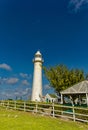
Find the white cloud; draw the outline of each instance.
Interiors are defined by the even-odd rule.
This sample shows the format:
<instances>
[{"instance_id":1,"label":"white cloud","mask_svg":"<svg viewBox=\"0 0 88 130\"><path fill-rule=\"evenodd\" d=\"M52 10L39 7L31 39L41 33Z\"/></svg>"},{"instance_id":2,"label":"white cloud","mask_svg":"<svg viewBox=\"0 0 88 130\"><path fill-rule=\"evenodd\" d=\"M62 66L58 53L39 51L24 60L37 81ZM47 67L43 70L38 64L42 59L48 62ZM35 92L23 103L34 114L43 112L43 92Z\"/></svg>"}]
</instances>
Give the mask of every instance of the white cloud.
<instances>
[{"instance_id":1,"label":"white cloud","mask_svg":"<svg viewBox=\"0 0 88 130\"><path fill-rule=\"evenodd\" d=\"M5 99L14 97L14 91L10 89L4 89L4 90L0 92L1 97L0 98Z\"/></svg>"},{"instance_id":2,"label":"white cloud","mask_svg":"<svg viewBox=\"0 0 88 130\"><path fill-rule=\"evenodd\" d=\"M20 76L23 78L27 78L28 76L28 74L22 73L20 73Z\"/></svg>"},{"instance_id":3,"label":"white cloud","mask_svg":"<svg viewBox=\"0 0 88 130\"><path fill-rule=\"evenodd\" d=\"M0 76L0 84L8 84L12 85L16 84L19 80L18 78L11 78L13 77L9 78L4 78L6 77L2 78Z\"/></svg>"},{"instance_id":4,"label":"white cloud","mask_svg":"<svg viewBox=\"0 0 88 130\"><path fill-rule=\"evenodd\" d=\"M22 94L23 96L28 94L30 91L29 87L28 89L27 87L23 92L22 90Z\"/></svg>"},{"instance_id":5,"label":"white cloud","mask_svg":"<svg viewBox=\"0 0 88 130\"><path fill-rule=\"evenodd\" d=\"M10 71L13 69L8 65L4 63L2 64L0 64L0 69L2 69Z\"/></svg>"},{"instance_id":6,"label":"white cloud","mask_svg":"<svg viewBox=\"0 0 88 130\"><path fill-rule=\"evenodd\" d=\"M47 85L44 85L44 89L47 90L51 89L50 85L49 84L45 84Z\"/></svg>"},{"instance_id":7,"label":"white cloud","mask_svg":"<svg viewBox=\"0 0 88 130\"><path fill-rule=\"evenodd\" d=\"M6 81L6 83L12 85L16 84L19 80L18 78L8 78Z\"/></svg>"},{"instance_id":8,"label":"white cloud","mask_svg":"<svg viewBox=\"0 0 88 130\"><path fill-rule=\"evenodd\" d=\"M28 86L29 84L30 83L26 80L23 80L22 83L22 85Z\"/></svg>"},{"instance_id":9,"label":"white cloud","mask_svg":"<svg viewBox=\"0 0 88 130\"><path fill-rule=\"evenodd\" d=\"M30 94L31 90L30 88L24 88L26 89L19 88L21 89L18 88L14 93L14 95L19 97L22 96L26 96Z\"/></svg>"},{"instance_id":10,"label":"white cloud","mask_svg":"<svg viewBox=\"0 0 88 130\"><path fill-rule=\"evenodd\" d=\"M0 83L1 85L7 82L8 78L3 77L5 78L0 77Z\"/></svg>"},{"instance_id":11,"label":"white cloud","mask_svg":"<svg viewBox=\"0 0 88 130\"><path fill-rule=\"evenodd\" d=\"M31 88L25 87L27 88L19 88L19 87L15 89L5 89L2 91L0 91L0 99L9 99L7 98L14 99L18 99L23 98L21 99L25 98L23 99L29 99L29 97L31 94Z\"/></svg>"},{"instance_id":12,"label":"white cloud","mask_svg":"<svg viewBox=\"0 0 88 130\"><path fill-rule=\"evenodd\" d=\"M20 73L19 75L23 78L27 78L27 79L31 78L31 75L24 73Z\"/></svg>"},{"instance_id":13,"label":"white cloud","mask_svg":"<svg viewBox=\"0 0 88 130\"><path fill-rule=\"evenodd\" d=\"M70 6L76 13L83 5L87 5L88 4L88 0L70 0L69 4L69 8Z\"/></svg>"}]
</instances>

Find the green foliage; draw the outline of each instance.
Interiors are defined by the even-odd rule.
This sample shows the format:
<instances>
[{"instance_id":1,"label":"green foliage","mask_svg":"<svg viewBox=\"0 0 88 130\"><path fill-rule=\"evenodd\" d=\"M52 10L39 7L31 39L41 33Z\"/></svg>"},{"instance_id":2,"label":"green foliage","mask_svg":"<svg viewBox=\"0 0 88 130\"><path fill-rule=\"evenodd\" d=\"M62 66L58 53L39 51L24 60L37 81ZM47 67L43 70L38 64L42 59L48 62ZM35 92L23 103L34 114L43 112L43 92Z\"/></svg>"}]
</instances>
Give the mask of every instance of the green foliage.
<instances>
[{"instance_id":1,"label":"green foliage","mask_svg":"<svg viewBox=\"0 0 88 130\"><path fill-rule=\"evenodd\" d=\"M43 67L44 72L46 77L50 83L50 86L56 89L54 90L57 92L59 92L77 83L84 80L85 78L83 70L77 69L68 69L68 67L64 65L57 65L59 66L49 67L50 68Z\"/></svg>"}]
</instances>

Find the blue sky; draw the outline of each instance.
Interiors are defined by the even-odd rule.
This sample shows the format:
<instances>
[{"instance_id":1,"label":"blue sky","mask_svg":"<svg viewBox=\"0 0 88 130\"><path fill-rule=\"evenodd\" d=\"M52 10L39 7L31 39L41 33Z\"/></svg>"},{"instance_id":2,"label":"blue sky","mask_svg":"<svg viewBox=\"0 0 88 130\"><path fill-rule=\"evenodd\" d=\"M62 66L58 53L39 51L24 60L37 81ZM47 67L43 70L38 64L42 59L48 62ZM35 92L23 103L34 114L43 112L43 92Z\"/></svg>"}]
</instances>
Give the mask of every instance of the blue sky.
<instances>
[{"instance_id":1,"label":"blue sky","mask_svg":"<svg viewBox=\"0 0 88 130\"><path fill-rule=\"evenodd\" d=\"M83 69L87 74L88 72L88 0L47 0L42 1L40 0L24 0L7 0L2 0L4 1L0 1L0 94L2 98L6 97L9 98L15 97L19 95L25 97L25 95L30 95L31 91L33 71L33 65L32 60L36 51L40 50L43 56L45 63L44 61L44 66L53 66L61 63L65 64L70 68L78 68ZM48 83L44 76L43 77L43 83L44 93L49 92L48 87Z\"/></svg>"}]
</instances>

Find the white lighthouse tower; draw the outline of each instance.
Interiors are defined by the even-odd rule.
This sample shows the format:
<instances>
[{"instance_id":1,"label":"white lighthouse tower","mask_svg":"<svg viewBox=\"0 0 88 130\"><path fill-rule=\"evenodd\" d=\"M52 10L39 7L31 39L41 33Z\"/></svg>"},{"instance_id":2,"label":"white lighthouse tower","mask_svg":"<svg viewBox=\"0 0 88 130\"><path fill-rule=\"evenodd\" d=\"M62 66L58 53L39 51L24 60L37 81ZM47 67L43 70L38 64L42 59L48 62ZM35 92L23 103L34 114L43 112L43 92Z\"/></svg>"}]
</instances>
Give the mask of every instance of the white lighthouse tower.
<instances>
[{"instance_id":1,"label":"white lighthouse tower","mask_svg":"<svg viewBox=\"0 0 88 130\"><path fill-rule=\"evenodd\" d=\"M37 51L35 54L35 56L33 60L34 66L34 71L33 82L32 91L32 95L31 100L34 101L41 101L42 93L42 65L43 61L42 56L40 52L41 51Z\"/></svg>"}]
</instances>

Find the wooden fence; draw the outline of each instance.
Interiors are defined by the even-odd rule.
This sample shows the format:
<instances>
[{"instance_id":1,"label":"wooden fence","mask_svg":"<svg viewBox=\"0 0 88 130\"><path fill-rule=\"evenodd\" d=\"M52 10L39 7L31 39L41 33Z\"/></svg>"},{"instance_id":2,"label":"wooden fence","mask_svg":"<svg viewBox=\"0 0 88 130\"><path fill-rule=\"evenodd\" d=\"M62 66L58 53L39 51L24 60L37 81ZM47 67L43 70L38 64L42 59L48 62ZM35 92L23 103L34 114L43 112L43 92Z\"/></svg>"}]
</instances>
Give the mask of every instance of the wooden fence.
<instances>
[{"instance_id":1,"label":"wooden fence","mask_svg":"<svg viewBox=\"0 0 88 130\"><path fill-rule=\"evenodd\" d=\"M52 104L45 103L33 102L28 102L24 101L26 102L20 101L2 101L1 99L0 103L0 107L3 107L7 109L21 110L22 111L30 112L39 114L46 115L59 118L70 119L74 121L76 121L87 122L88 124L88 108L77 107L71 106L60 105L52 103Z\"/></svg>"}]
</instances>

